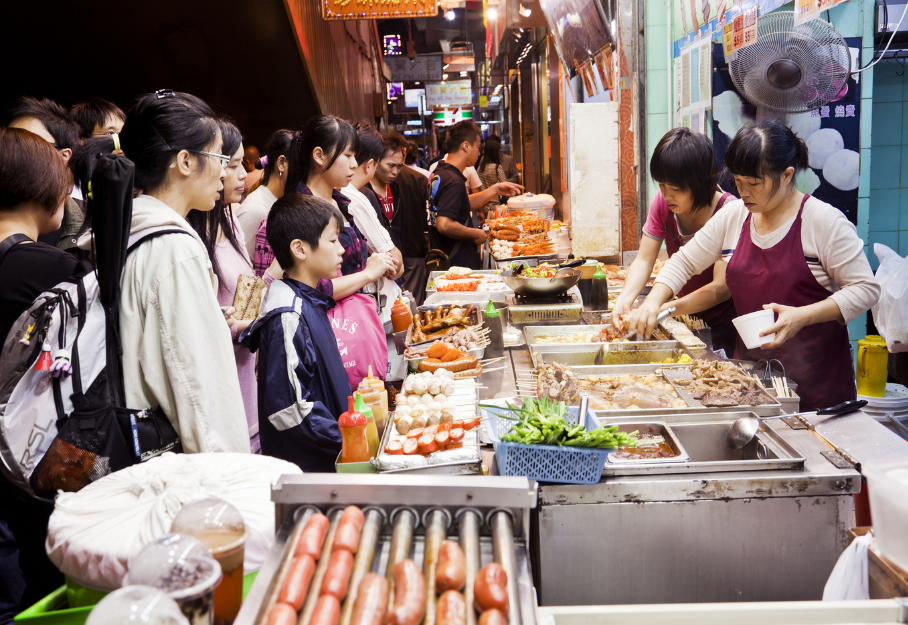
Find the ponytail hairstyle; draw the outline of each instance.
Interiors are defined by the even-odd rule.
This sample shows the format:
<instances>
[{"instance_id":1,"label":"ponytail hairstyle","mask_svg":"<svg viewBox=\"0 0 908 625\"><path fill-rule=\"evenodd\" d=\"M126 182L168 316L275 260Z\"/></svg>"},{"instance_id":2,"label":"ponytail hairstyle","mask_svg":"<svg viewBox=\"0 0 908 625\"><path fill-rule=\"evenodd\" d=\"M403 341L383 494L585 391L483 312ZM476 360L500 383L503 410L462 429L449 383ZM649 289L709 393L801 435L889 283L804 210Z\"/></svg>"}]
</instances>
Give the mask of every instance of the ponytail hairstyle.
<instances>
[{"instance_id":1,"label":"ponytail hairstyle","mask_svg":"<svg viewBox=\"0 0 908 625\"><path fill-rule=\"evenodd\" d=\"M288 174L286 193L299 192L311 173L318 174L330 169L340 154L347 149L351 149L355 152L359 150L359 144L356 132L350 123L333 115L312 117L302 131L295 134L290 147ZM313 170L314 161L312 155L315 147L320 147L329 159L319 170Z\"/></svg>"},{"instance_id":2,"label":"ponytail hairstyle","mask_svg":"<svg viewBox=\"0 0 908 625\"><path fill-rule=\"evenodd\" d=\"M264 172L260 184L267 185L273 172L275 171L280 156L284 156L289 162L289 150L294 134L292 130L281 129L274 132L268 143L265 156L257 160L255 164L256 169L262 169Z\"/></svg>"},{"instance_id":3,"label":"ponytail hairstyle","mask_svg":"<svg viewBox=\"0 0 908 625\"><path fill-rule=\"evenodd\" d=\"M790 166L797 172L808 168L808 150L805 142L794 133L790 128L775 120L763 120L745 126L739 130L727 149L725 157L725 167L733 175L752 178L770 177L772 181L772 196L776 193L780 185L782 173Z\"/></svg>"},{"instance_id":4,"label":"ponytail hairstyle","mask_svg":"<svg viewBox=\"0 0 908 625\"><path fill-rule=\"evenodd\" d=\"M691 132L688 128L680 127L668 131L657 144L650 161L650 174L655 182L670 185L691 193L693 212L710 206L718 187L718 164L712 143L705 134Z\"/></svg>"},{"instance_id":5,"label":"ponytail hairstyle","mask_svg":"<svg viewBox=\"0 0 908 625\"><path fill-rule=\"evenodd\" d=\"M214 271L219 281L219 289L228 288L221 272L216 253L217 239L221 232L231 246L249 263L245 247L240 245L235 233L233 217L230 205L225 203L223 189L219 199L211 211L190 210L186 217L187 221L199 235L205 246ZM238 128L231 122L219 119L218 124L223 140L223 153L233 158L242 143L242 135Z\"/></svg>"},{"instance_id":6,"label":"ponytail hairstyle","mask_svg":"<svg viewBox=\"0 0 908 625\"><path fill-rule=\"evenodd\" d=\"M116 138L121 150L135 165L135 193L153 192L164 183L174 156L184 149L192 153L210 150L219 133L217 120L211 108L198 97L186 93L160 90L154 93L141 96L126 117L123 129ZM116 148L114 136L103 136L86 139L76 151L73 172L85 194L96 161L102 155L114 152ZM86 197L86 212L82 232L91 224L94 203ZM211 166L209 158L199 159L201 169Z\"/></svg>"}]
</instances>

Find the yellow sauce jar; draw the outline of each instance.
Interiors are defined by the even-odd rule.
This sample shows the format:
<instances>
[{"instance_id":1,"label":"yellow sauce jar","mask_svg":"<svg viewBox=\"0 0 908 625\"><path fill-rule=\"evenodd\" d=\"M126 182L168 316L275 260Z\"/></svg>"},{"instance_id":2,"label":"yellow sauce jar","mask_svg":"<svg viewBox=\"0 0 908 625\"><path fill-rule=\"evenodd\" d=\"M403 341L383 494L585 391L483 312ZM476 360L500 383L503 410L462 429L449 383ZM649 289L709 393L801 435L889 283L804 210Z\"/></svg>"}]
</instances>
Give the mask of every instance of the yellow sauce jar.
<instances>
[{"instance_id":1,"label":"yellow sauce jar","mask_svg":"<svg viewBox=\"0 0 908 625\"><path fill-rule=\"evenodd\" d=\"M872 397L884 397L888 375L888 350L884 339L877 335L867 335L864 339L858 340L858 346L856 374L857 394Z\"/></svg>"}]
</instances>

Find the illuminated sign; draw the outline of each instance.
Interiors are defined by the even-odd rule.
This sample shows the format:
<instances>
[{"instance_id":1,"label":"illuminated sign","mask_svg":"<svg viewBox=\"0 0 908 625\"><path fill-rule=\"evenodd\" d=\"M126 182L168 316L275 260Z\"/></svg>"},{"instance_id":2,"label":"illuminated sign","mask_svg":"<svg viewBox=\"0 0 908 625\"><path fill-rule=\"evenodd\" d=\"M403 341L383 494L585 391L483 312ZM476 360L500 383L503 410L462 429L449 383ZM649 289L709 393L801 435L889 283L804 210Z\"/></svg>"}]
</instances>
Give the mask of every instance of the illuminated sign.
<instances>
[{"instance_id":1,"label":"illuminated sign","mask_svg":"<svg viewBox=\"0 0 908 625\"><path fill-rule=\"evenodd\" d=\"M394 19L437 16L439 9L436 0L320 0L322 17L326 20Z\"/></svg>"},{"instance_id":2,"label":"illuminated sign","mask_svg":"<svg viewBox=\"0 0 908 625\"><path fill-rule=\"evenodd\" d=\"M419 101L421 96L425 95L425 89L406 89L404 93L405 100L405 104L406 108L419 108Z\"/></svg>"},{"instance_id":3,"label":"illuminated sign","mask_svg":"<svg viewBox=\"0 0 908 625\"><path fill-rule=\"evenodd\" d=\"M400 35L385 35L383 38L383 54L386 56L397 56L402 54L401 43L401 39Z\"/></svg>"},{"instance_id":4,"label":"illuminated sign","mask_svg":"<svg viewBox=\"0 0 908 625\"><path fill-rule=\"evenodd\" d=\"M404 94L403 82L392 82L387 84L388 98L390 100L395 100L399 97Z\"/></svg>"},{"instance_id":5,"label":"illuminated sign","mask_svg":"<svg viewBox=\"0 0 908 625\"><path fill-rule=\"evenodd\" d=\"M427 105L430 107L468 107L472 105L472 92L470 80L460 80L458 81L450 81L427 84Z\"/></svg>"}]
</instances>

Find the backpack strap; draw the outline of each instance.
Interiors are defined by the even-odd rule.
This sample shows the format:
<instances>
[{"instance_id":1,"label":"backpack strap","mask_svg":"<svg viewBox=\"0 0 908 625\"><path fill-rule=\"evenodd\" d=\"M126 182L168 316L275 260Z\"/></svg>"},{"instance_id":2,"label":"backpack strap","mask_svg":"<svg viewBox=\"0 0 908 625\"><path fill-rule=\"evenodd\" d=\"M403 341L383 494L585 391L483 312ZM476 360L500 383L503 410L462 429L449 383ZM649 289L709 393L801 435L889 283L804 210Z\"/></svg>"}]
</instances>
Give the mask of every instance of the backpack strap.
<instances>
[{"instance_id":1,"label":"backpack strap","mask_svg":"<svg viewBox=\"0 0 908 625\"><path fill-rule=\"evenodd\" d=\"M8 251L14 246L22 242L31 240L26 234L17 233L9 236L0 243L0 264L3 260Z\"/></svg>"},{"instance_id":2,"label":"backpack strap","mask_svg":"<svg viewBox=\"0 0 908 625\"><path fill-rule=\"evenodd\" d=\"M128 240L127 256L130 254L143 243L163 235L175 233L179 233L189 235L189 232L179 227L163 226L146 229L130 236Z\"/></svg>"}]
</instances>

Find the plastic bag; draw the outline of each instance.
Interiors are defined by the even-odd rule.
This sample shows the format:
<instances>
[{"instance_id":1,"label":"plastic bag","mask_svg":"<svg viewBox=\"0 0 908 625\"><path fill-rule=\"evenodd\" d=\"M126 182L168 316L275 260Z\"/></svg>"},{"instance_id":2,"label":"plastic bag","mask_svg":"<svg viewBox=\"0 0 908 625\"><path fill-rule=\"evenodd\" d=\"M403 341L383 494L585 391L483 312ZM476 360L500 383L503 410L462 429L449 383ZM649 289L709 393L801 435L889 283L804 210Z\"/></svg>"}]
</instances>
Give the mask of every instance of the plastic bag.
<instances>
[{"instance_id":1,"label":"plastic bag","mask_svg":"<svg viewBox=\"0 0 908 625\"><path fill-rule=\"evenodd\" d=\"M874 252L881 263L875 276L882 289L879 300L871 309L875 326L886 342L888 349L891 353L908 351L908 259L900 257L895 251L880 243L874 243Z\"/></svg>"},{"instance_id":2,"label":"plastic bag","mask_svg":"<svg viewBox=\"0 0 908 625\"><path fill-rule=\"evenodd\" d=\"M844 551L839 558L825 586L823 596L823 601L862 600L869 600L868 563L868 550L873 538L870 534L857 537Z\"/></svg>"}]
</instances>

